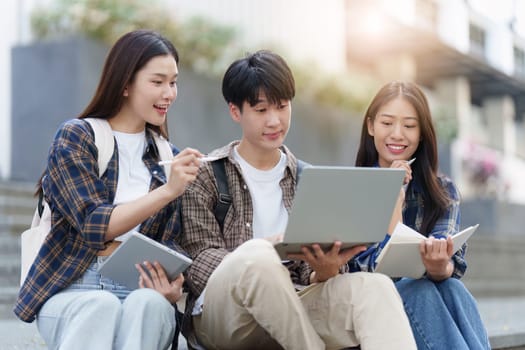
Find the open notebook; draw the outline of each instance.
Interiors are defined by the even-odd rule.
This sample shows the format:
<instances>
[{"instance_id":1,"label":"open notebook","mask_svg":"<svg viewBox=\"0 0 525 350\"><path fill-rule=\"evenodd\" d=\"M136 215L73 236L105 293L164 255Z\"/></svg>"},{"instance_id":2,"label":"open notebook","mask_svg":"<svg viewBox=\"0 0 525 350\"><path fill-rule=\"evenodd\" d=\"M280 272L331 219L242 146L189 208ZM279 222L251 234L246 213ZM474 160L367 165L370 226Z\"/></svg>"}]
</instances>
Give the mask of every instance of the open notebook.
<instances>
[{"instance_id":1,"label":"open notebook","mask_svg":"<svg viewBox=\"0 0 525 350\"><path fill-rule=\"evenodd\" d=\"M375 270L377 272L383 273L391 277L404 277L419 278L423 276L425 272L425 267L422 262L420 254L420 243L428 238L402 223L398 223L390 239L376 259L377 264ZM468 227L452 236L453 248L454 253L458 251L466 242L479 226L479 224Z\"/></svg>"}]
</instances>

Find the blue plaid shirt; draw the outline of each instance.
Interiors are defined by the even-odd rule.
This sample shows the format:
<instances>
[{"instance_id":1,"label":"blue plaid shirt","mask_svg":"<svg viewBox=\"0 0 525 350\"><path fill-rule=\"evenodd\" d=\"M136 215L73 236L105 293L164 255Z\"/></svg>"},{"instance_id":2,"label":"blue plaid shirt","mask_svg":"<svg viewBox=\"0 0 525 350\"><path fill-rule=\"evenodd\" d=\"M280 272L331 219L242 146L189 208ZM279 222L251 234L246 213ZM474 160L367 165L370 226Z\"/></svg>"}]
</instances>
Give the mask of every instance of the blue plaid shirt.
<instances>
[{"instance_id":1,"label":"blue plaid shirt","mask_svg":"<svg viewBox=\"0 0 525 350\"><path fill-rule=\"evenodd\" d=\"M441 184L448 191L451 202L445 213L436 223L429 236L446 237L454 234L459 231L460 223L460 199L458 190L452 181L448 178L440 175L439 180ZM414 179L412 184L408 188L405 199L405 206L403 210L403 223L419 232L423 220L424 206L421 188L418 182ZM350 271L374 271L376 265L375 260L390 238L387 234L384 240L371 246L365 251L359 254L349 262ZM465 273L467 266L464 256L467 248L466 244L453 255L452 260L454 264L454 271L452 277L461 278Z\"/></svg>"},{"instance_id":2,"label":"blue plaid shirt","mask_svg":"<svg viewBox=\"0 0 525 350\"><path fill-rule=\"evenodd\" d=\"M94 134L88 122L78 119L73 119L62 124L59 128L50 149L43 185L46 200L49 204L52 212L52 228L38 254L19 293L14 312L23 321L32 322L42 306L49 298L69 285L81 276L96 257L98 251L106 248L105 235L112 210L118 179L118 152L114 152L107 169L100 179L98 175L97 150L94 141ZM141 224L140 232L175 249L180 250L175 244L175 237L179 230L177 211L177 201L173 201ZM156 146L151 133L146 131L147 147L142 159L151 174L150 191L160 186L166 182L164 171L157 163L159 158ZM175 154L179 151L173 148Z\"/></svg>"}]
</instances>

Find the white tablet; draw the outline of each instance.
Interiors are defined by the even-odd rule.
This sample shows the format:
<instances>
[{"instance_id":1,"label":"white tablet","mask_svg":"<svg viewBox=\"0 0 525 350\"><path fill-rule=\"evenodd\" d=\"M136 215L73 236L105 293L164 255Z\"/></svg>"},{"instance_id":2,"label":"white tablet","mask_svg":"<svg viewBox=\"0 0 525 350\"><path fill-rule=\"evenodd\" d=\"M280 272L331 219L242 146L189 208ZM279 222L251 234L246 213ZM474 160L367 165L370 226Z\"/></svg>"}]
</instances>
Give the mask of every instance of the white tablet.
<instances>
[{"instance_id":1,"label":"white tablet","mask_svg":"<svg viewBox=\"0 0 525 350\"><path fill-rule=\"evenodd\" d=\"M169 279L173 280L191 264L192 260L186 256L138 232L133 232L100 266L98 270L100 274L126 286L131 289L138 288L139 273L134 264L140 264L146 261L152 262L157 261L163 266Z\"/></svg>"}]
</instances>

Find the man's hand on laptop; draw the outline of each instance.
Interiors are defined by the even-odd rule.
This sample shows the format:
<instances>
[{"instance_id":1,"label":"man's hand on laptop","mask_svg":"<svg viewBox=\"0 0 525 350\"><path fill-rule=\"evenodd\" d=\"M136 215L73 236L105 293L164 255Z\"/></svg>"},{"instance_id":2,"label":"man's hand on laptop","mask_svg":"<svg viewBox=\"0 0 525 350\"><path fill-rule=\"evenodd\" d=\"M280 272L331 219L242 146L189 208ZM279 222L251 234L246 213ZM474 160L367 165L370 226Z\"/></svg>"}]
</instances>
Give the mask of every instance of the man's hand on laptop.
<instances>
[{"instance_id":1,"label":"man's hand on laptop","mask_svg":"<svg viewBox=\"0 0 525 350\"><path fill-rule=\"evenodd\" d=\"M336 241L328 252L324 252L319 244L314 244L310 247L304 245L301 249L303 254L289 254L288 257L295 260L304 260L311 266L314 271L310 277L310 282L312 283L323 282L337 275L341 266L345 264L354 256L362 251L366 250L366 246L356 246L343 250L340 249L342 244L340 241Z\"/></svg>"}]
</instances>

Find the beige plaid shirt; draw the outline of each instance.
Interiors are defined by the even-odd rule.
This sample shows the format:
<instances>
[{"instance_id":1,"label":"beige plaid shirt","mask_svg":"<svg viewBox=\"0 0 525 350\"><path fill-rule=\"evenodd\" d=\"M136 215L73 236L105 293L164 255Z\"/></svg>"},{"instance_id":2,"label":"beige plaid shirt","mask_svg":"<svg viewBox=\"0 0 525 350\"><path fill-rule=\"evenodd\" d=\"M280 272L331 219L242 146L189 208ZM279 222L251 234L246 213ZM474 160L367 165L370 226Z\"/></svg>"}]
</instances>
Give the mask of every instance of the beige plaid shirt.
<instances>
[{"instance_id":1,"label":"beige plaid shirt","mask_svg":"<svg viewBox=\"0 0 525 350\"><path fill-rule=\"evenodd\" d=\"M193 263L186 272L186 281L189 287L188 301L186 307L186 314L190 313L197 297L201 294L207 283L209 277L225 256L243 243L253 238L252 224L253 220L253 207L249 190L243 178L240 166L233 158L233 149L240 141L234 141L228 145L214 151L210 155L228 159L225 166L232 202L224 221L224 229L222 234L214 214L214 210L218 197L217 186L211 164L207 162L203 163L197 178L186 190L182 198L182 232L179 243L184 250L192 257ZM284 206L290 212L296 187L297 161L295 156L283 145L281 149L287 156L287 163L284 177L280 183L282 189ZM292 261L285 264L290 272L292 282L296 285L308 285L311 268L306 262Z\"/></svg>"}]
</instances>

